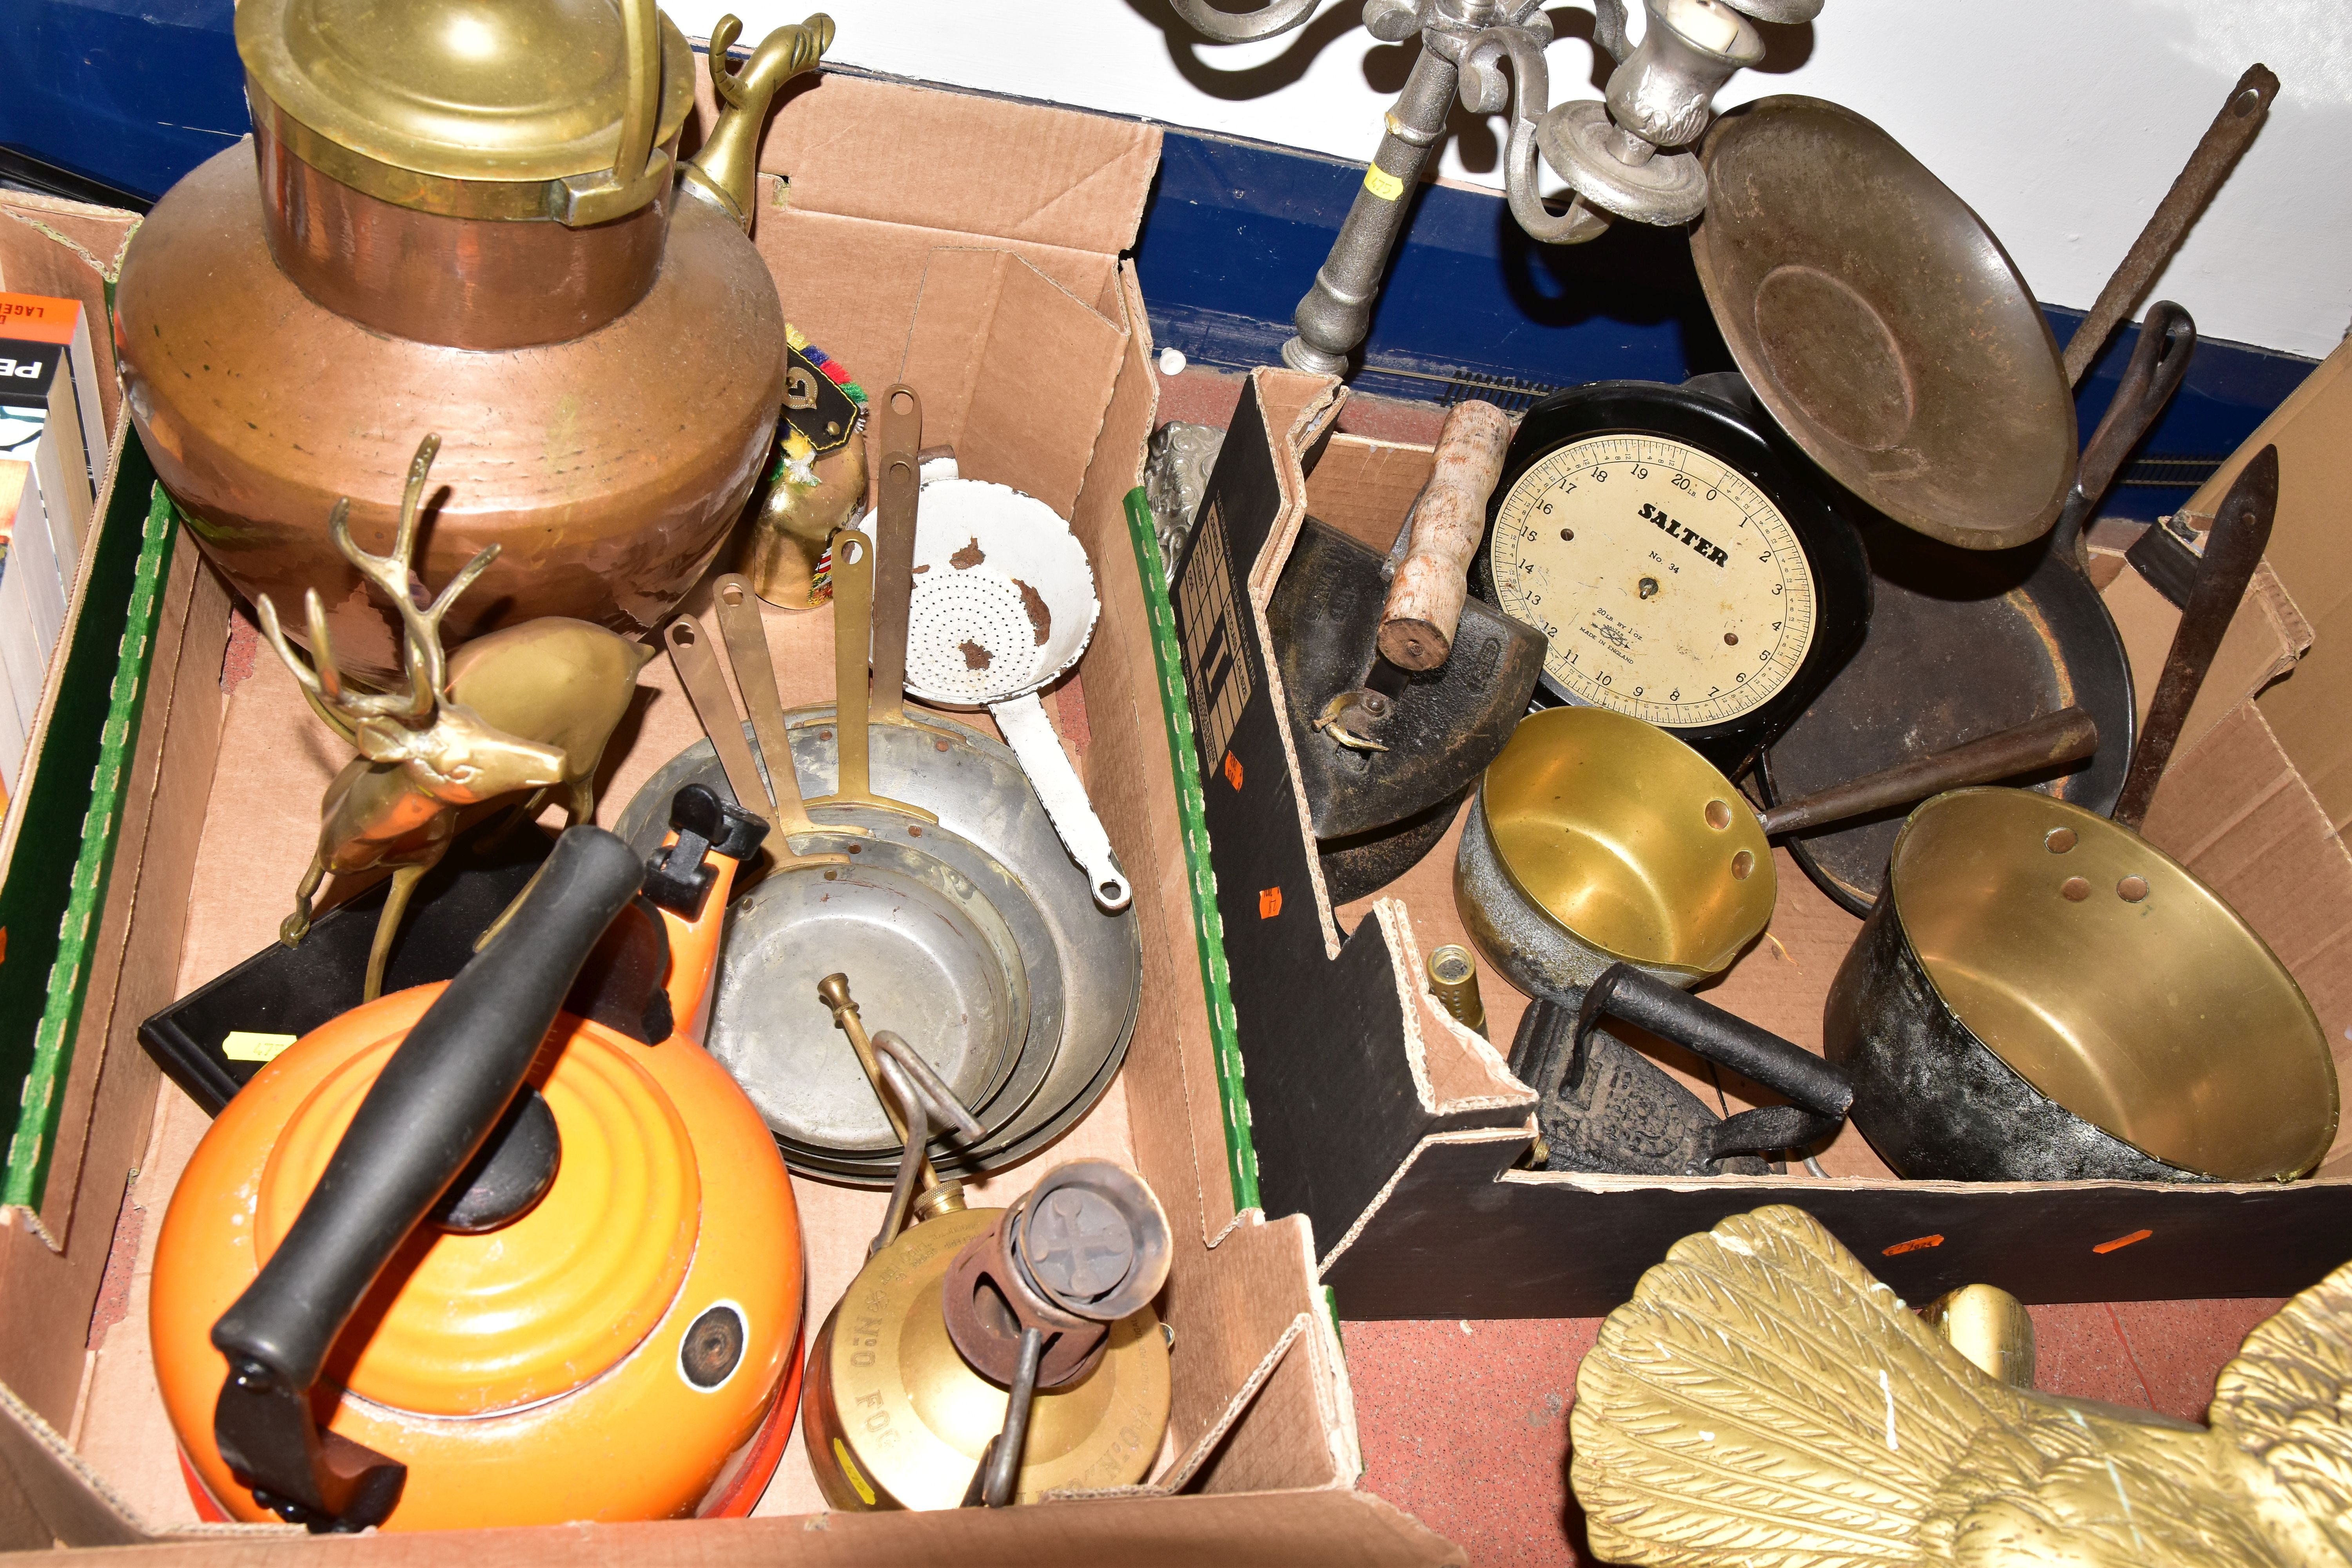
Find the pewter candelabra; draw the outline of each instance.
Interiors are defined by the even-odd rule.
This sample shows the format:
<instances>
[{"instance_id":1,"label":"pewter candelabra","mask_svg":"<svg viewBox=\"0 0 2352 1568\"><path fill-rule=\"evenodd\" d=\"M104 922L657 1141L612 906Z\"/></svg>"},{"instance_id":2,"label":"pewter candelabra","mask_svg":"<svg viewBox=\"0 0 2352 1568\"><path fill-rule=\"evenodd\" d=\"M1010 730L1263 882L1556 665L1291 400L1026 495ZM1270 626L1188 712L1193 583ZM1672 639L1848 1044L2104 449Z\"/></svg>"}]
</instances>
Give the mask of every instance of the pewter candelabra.
<instances>
[{"instance_id":1,"label":"pewter candelabra","mask_svg":"<svg viewBox=\"0 0 2352 1568\"><path fill-rule=\"evenodd\" d=\"M1738 69L1761 59L1764 45L1749 18L1782 24L1810 21L1824 0L1643 0L1649 22L1639 47L1628 47L1624 0L1596 0L1595 42L1616 63L1603 100L1549 106L1545 49L1554 36L1541 0L1366 0L1363 25L1376 37L1391 43L1419 36L1423 48L1385 123L1385 133L1329 254L1295 314L1296 334L1283 345L1284 361L1297 369L1343 375L1365 336L1387 261L1403 225L1407 200L1425 168L1456 96L1474 114L1507 113L1506 193L1513 217L1530 237L1546 244L1582 244L1607 231L1611 216L1664 226L1687 222L1706 207L1706 176L1690 147L1711 121L1713 95ZM1229 44L1273 37L1305 23L1318 0L1280 0L1251 13L1222 13L1202 0L1171 0L1179 14L1207 38ZM1536 187L1538 153L1571 192L1565 211L1554 215Z\"/></svg>"}]
</instances>

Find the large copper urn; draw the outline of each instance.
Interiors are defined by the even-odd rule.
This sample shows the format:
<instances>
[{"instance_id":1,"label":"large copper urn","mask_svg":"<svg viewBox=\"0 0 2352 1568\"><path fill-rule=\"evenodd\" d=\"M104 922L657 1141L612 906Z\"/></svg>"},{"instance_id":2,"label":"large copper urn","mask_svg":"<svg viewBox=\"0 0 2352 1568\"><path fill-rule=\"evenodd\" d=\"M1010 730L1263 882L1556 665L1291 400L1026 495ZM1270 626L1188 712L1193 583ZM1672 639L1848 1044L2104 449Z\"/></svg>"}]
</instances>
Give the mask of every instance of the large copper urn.
<instances>
[{"instance_id":1,"label":"large copper urn","mask_svg":"<svg viewBox=\"0 0 2352 1568\"><path fill-rule=\"evenodd\" d=\"M379 552L394 538L408 461L423 434L441 435L440 494L419 548L419 575L436 585L490 542L503 551L446 627L449 645L528 617L567 615L634 634L659 623L712 561L767 456L783 390L784 321L772 279L747 237L759 124L781 82L814 65L833 34L825 16L776 31L739 74L717 73L723 111L696 165L675 160L693 97L693 58L679 30L647 0L243 0L235 21L256 129L252 142L217 154L167 192L132 243L120 274L116 333L131 411L165 486L189 516L204 551L244 594L291 604L319 587L340 662L355 674L395 672L398 626L328 541L330 509L348 496L354 538ZM722 21L717 60L737 28Z\"/></svg>"}]
</instances>

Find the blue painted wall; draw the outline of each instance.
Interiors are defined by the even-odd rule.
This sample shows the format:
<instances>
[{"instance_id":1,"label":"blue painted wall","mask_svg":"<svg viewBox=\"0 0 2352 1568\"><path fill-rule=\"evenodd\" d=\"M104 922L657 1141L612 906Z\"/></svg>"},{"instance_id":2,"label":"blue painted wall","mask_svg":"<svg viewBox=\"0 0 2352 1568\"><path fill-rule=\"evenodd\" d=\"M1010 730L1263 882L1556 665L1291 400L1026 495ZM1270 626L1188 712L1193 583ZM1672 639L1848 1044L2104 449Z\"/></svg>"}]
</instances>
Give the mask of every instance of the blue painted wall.
<instances>
[{"instance_id":1,"label":"blue painted wall","mask_svg":"<svg viewBox=\"0 0 2352 1568\"><path fill-rule=\"evenodd\" d=\"M1676 379L1732 365L1706 306L1681 233L1627 224L1587 247L1544 247L1526 239L1496 195L1430 185L1421 190L1375 318L1357 384L1365 391L1437 402L1457 395L1465 377L1548 387L1606 378ZM0 142L149 200L248 128L241 73L230 33L233 0L0 0L0 58L10 64L11 90L0 96ZM1209 365L1241 367L1270 362L1360 184L1363 166L1264 144L1171 130L1136 255L1156 340ZM2184 389L2139 456L2216 460L2232 451L2311 369L2310 360L2210 340L2202 344ZM2126 330L2087 380L2078 403L2085 437L2105 405L2137 334ZM2152 518L2180 504L2189 488L2128 485L2110 498L2109 513ZM2049 312L2062 342L2080 313L2053 307Z\"/></svg>"},{"instance_id":2,"label":"blue painted wall","mask_svg":"<svg viewBox=\"0 0 2352 1568\"><path fill-rule=\"evenodd\" d=\"M0 0L0 62L6 62L6 88L0 94L0 142L151 202L192 167L236 141L250 129L242 71L231 34L234 0Z\"/></svg>"},{"instance_id":3,"label":"blue painted wall","mask_svg":"<svg viewBox=\"0 0 2352 1568\"><path fill-rule=\"evenodd\" d=\"M1356 384L1369 392L1441 400L1455 378L1478 375L1558 387L1609 377L1669 380L1734 366L1706 309L1682 233L1623 224L1596 242L1569 248L1537 246L1517 228L1499 195L1424 185L1381 298ZM1207 364L1238 367L1270 362L1290 332L1289 319L1360 187L1363 166L1235 140L1171 131L1136 257L1156 340ZM2231 452L2311 370L2314 362L2251 346L2204 340L2181 392L2137 456L2217 460ZM2085 439L2105 409L2137 336L2136 327L2118 333L2078 395L2078 416ZM2119 487L2104 510L2110 515L2152 518L2179 507L2194 485ZM2053 331L2063 344L2083 312L2048 306Z\"/></svg>"}]
</instances>

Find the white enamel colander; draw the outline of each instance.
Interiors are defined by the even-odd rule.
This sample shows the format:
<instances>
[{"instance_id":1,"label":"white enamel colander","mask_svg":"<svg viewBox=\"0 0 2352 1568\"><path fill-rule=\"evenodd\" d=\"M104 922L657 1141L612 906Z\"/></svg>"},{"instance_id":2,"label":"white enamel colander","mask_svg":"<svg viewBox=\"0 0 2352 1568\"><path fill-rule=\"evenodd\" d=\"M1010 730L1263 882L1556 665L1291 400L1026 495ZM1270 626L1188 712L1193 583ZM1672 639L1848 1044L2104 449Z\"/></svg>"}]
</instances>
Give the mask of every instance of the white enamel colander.
<instances>
[{"instance_id":1,"label":"white enamel colander","mask_svg":"<svg viewBox=\"0 0 2352 1568\"><path fill-rule=\"evenodd\" d=\"M1075 663L1087 647L1098 614L1094 578L1084 549L1051 506L1006 486L976 479L940 479L923 485L916 531L906 686L916 697L940 706L988 709L1020 761L1065 846L1087 874L1097 905L1113 912L1129 905L1130 885L1117 864L1107 835L1035 693Z\"/></svg>"}]
</instances>

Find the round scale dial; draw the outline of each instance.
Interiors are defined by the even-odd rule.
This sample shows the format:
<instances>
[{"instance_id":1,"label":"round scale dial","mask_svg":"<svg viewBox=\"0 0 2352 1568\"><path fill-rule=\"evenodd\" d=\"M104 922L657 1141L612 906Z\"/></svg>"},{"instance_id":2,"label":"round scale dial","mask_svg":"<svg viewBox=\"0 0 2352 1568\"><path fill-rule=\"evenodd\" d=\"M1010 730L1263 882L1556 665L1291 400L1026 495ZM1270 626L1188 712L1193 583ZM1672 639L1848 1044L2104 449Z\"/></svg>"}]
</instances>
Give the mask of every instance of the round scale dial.
<instances>
[{"instance_id":1,"label":"round scale dial","mask_svg":"<svg viewBox=\"0 0 2352 1568\"><path fill-rule=\"evenodd\" d=\"M1544 672L1563 696L1674 729L1716 724L1753 712L1790 685L1811 648L1817 620L1814 576L1794 531L1780 508L1746 477L1701 447L1661 437L1622 433L1590 437L1554 448L1521 473L1502 501L1490 540L1492 579L1499 608L1545 631L1549 645Z\"/></svg>"},{"instance_id":2,"label":"round scale dial","mask_svg":"<svg viewBox=\"0 0 2352 1568\"><path fill-rule=\"evenodd\" d=\"M1734 777L1801 714L1861 641L1872 603L1869 567L1843 492L1791 450L1736 376L1715 375L1681 386L1627 381L1595 383L1538 402L1520 421L1489 504L1487 534L1471 566L1470 584L1484 600L1545 634L1548 650L1536 701L1601 706L1665 729Z\"/></svg>"}]
</instances>

